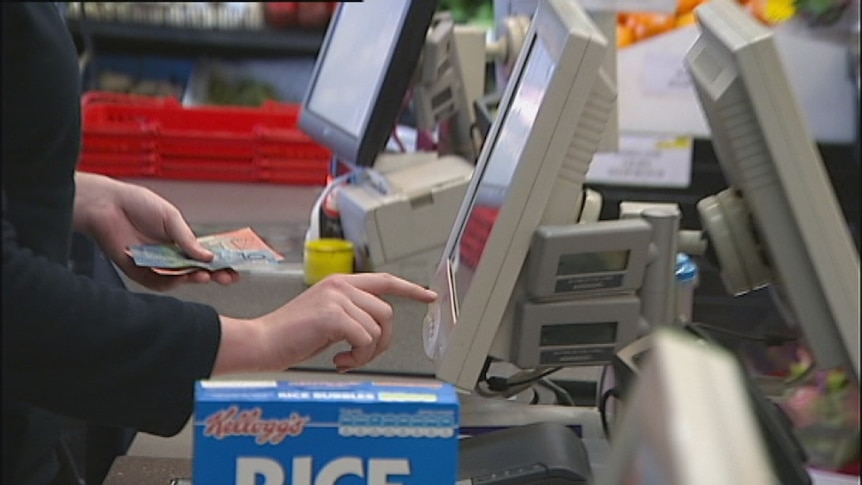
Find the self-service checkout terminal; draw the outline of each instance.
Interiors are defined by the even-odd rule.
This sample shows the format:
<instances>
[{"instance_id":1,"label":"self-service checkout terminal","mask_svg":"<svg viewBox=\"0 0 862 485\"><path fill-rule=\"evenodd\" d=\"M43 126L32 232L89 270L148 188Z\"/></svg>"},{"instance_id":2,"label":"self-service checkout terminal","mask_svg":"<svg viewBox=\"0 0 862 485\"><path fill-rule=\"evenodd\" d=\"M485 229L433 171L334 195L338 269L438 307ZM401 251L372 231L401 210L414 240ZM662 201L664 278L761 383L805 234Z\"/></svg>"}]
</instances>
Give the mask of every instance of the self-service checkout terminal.
<instances>
[{"instance_id":1,"label":"self-service checkout terminal","mask_svg":"<svg viewBox=\"0 0 862 485\"><path fill-rule=\"evenodd\" d=\"M619 220L583 221L575 224L539 226L534 232L526 259L488 353L489 359L509 363L520 369L530 369L509 379L519 382L527 376L574 366L602 366L614 363L618 355L655 328L677 325L680 321L674 272L677 253L702 254L706 244L698 231L679 230L680 210L674 203L622 202ZM433 307L426 318L425 351L432 357L444 345L449 334L434 324L435 312ZM461 261L469 264L477 258L470 250L471 226L482 227L474 223L465 230L459 256ZM498 378L495 385L501 396L509 396L508 389L501 389ZM494 394L488 389L482 389L484 395ZM481 382L489 376L480 376Z\"/></svg>"},{"instance_id":2,"label":"self-service checkout terminal","mask_svg":"<svg viewBox=\"0 0 862 485\"><path fill-rule=\"evenodd\" d=\"M454 23L450 16L435 12L436 2L407 2L395 10L385 2L360 5L342 4L336 12L325 37L304 104L300 125L313 137L333 148L335 178L321 195L312 213L308 239L336 236L351 240L355 249L355 270L388 272L425 285L433 271L474 168L476 145L472 137L465 88L454 43ZM419 127L439 127L438 148L424 150L405 147L401 152L384 150L401 113L409 105L413 106ZM328 232L322 215L328 209L334 215L336 229ZM340 88L346 79L351 79L349 96ZM379 19L399 16L382 26ZM352 51L359 43L367 53ZM354 112L364 103L368 104L364 111ZM362 71L354 74L350 65ZM364 56L369 62L359 63Z\"/></svg>"}]
</instances>

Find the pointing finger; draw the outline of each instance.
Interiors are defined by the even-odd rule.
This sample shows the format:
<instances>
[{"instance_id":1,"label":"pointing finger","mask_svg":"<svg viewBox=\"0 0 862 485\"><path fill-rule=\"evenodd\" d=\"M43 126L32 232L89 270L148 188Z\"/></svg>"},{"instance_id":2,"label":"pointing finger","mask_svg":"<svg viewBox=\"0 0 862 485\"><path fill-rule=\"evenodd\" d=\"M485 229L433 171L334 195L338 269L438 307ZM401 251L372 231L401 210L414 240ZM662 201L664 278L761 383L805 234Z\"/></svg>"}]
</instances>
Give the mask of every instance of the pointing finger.
<instances>
[{"instance_id":1,"label":"pointing finger","mask_svg":"<svg viewBox=\"0 0 862 485\"><path fill-rule=\"evenodd\" d=\"M404 297L426 303L432 302L437 299L437 294L433 291L412 282L397 277L388 273L355 273L357 274L341 275L357 288L378 296L388 295Z\"/></svg>"}]
</instances>

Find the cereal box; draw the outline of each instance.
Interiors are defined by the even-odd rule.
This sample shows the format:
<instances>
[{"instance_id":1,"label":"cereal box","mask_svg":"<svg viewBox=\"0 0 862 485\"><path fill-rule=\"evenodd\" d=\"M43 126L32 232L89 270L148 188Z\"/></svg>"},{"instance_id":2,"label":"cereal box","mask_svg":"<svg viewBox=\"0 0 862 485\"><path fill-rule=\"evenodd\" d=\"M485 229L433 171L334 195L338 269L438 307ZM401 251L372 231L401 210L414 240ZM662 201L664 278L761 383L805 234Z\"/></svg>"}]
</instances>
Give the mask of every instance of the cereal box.
<instances>
[{"instance_id":1,"label":"cereal box","mask_svg":"<svg viewBox=\"0 0 862 485\"><path fill-rule=\"evenodd\" d=\"M454 387L444 383L391 383L367 381L257 381L205 380L197 383L194 434L193 483L197 485L426 485L455 484L457 475L458 455L459 401Z\"/></svg>"}]
</instances>

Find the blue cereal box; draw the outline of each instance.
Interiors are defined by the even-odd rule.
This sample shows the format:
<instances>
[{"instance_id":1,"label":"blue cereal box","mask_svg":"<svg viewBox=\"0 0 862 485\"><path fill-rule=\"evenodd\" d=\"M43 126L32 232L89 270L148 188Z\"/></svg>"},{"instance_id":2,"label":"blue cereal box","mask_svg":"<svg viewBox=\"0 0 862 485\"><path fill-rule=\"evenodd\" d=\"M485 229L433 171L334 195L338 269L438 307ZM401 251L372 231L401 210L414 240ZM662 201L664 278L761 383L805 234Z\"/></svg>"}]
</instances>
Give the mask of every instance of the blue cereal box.
<instances>
[{"instance_id":1,"label":"blue cereal box","mask_svg":"<svg viewBox=\"0 0 862 485\"><path fill-rule=\"evenodd\" d=\"M457 480L458 457L459 401L454 387L444 383L391 383L367 381L255 381L205 380L197 383L194 428L193 484L198 485L428 485L454 484Z\"/></svg>"}]
</instances>

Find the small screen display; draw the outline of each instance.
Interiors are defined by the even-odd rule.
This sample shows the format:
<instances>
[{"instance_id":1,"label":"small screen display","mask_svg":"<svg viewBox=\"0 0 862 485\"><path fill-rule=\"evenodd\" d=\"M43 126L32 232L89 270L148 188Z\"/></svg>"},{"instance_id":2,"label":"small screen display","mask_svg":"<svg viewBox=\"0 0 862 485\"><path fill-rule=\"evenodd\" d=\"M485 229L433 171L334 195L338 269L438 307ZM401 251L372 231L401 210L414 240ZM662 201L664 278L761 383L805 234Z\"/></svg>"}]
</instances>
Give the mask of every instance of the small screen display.
<instances>
[{"instance_id":1,"label":"small screen display","mask_svg":"<svg viewBox=\"0 0 862 485\"><path fill-rule=\"evenodd\" d=\"M520 159L556 65L549 52L542 42L537 37L531 45L527 45L529 56L522 75L517 83L509 108L499 114L503 117L500 129L483 170L471 201L471 207L463 225L453 252L449 257L454 274L454 284L458 302L462 302L470 284L474 270L479 264L499 212L505 200Z\"/></svg>"},{"instance_id":2,"label":"small screen display","mask_svg":"<svg viewBox=\"0 0 862 485\"><path fill-rule=\"evenodd\" d=\"M559 276L565 276L623 271L627 268L630 252L629 250L617 250L598 252L562 254L558 261L556 275Z\"/></svg>"},{"instance_id":3,"label":"small screen display","mask_svg":"<svg viewBox=\"0 0 862 485\"><path fill-rule=\"evenodd\" d=\"M597 322L593 323L579 323L546 325L541 328L540 337L540 346L558 346L581 345L608 344L616 342L617 332L617 322Z\"/></svg>"},{"instance_id":4,"label":"small screen display","mask_svg":"<svg viewBox=\"0 0 862 485\"><path fill-rule=\"evenodd\" d=\"M337 17L333 19L332 31L325 51L321 52L322 59L306 107L333 125L339 127L354 137L359 137L375 102L399 32L399 28L409 7L409 2L390 2L382 0L354 3L346 2L339 4Z\"/></svg>"}]
</instances>

